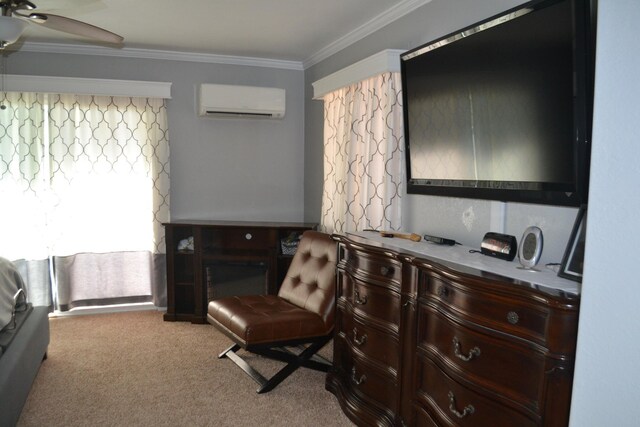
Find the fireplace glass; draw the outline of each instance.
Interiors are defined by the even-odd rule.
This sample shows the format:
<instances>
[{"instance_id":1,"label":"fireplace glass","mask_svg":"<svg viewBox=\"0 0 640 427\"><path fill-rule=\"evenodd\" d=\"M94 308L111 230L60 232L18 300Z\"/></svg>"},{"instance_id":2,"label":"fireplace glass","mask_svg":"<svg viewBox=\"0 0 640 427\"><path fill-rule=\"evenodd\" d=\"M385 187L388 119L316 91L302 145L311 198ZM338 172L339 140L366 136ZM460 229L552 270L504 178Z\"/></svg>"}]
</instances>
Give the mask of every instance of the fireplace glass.
<instances>
[{"instance_id":1,"label":"fireplace glass","mask_svg":"<svg viewBox=\"0 0 640 427\"><path fill-rule=\"evenodd\" d=\"M209 263L205 266L204 275L207 292L207 301L230 296L266 294L268 291L268 268L266 262L228 262L216 261L218 262Z\"/></svg>"}]
</instances>

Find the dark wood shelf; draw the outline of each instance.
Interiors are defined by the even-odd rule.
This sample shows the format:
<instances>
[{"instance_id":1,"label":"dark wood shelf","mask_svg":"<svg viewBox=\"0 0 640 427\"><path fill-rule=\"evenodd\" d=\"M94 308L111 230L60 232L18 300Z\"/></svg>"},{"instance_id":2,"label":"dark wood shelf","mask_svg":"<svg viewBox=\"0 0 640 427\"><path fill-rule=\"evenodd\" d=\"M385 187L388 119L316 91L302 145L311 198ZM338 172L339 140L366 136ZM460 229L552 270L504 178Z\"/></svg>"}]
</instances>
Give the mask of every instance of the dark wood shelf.
<instances>
[{"instance_id":1,"label":"dark wood shelf","mask_svg":"<svg viewBox=\"0 0 640 427\"><path fill-rule=\"evenodd\" d=\"M250 222L207 220L179 220L164 224L166 233L167 273L167 312L163 319L167 321L190 321L194 323L206 323L206 313L208 302L207 275L208 269L219 265L231 265L249 263L264 266L266 273L266 292L276 294L293 256L282 254L281 241L292 233L301 234L306 230L315 229L317 224L311 223L279 222ZM181 241L192 237L194 250L177 250Z\"/></svg>"},{"instance_id":2,"label":"dark wood shelf","mask_svg":"<svg viewBox=\"0 0 640 427\"><path fill-rule=\"evenodd\" d=\"M234 261L267 259L272 256L269 251L247 251L232 249L218 249L214 250L207 250L203 251L202 256L203 260L211 260Z\"/></svg>"}]
</instances>

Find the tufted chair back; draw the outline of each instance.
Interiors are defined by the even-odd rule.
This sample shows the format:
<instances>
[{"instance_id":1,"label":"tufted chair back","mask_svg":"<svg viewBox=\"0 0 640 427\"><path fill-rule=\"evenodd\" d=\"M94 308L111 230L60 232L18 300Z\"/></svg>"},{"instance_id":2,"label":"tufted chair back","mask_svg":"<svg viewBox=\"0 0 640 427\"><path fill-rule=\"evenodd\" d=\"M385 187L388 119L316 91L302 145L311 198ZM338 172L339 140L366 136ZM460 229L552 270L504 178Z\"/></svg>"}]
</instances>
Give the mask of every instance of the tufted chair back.
<instances>
[{"instance_id":1,"label":"tufted chair back","mask_svg":"<svg viewBox=\"0 0 640 427\"><path fill-rule=\"evenodd\" d=\"M315 231L306 231L303 235L286 276L281 285L278 296L299 307L314 312L321 316L328 330L333 328L335 312L337 246L335 242L330 235Z\"/></svg>"}]
</instances>

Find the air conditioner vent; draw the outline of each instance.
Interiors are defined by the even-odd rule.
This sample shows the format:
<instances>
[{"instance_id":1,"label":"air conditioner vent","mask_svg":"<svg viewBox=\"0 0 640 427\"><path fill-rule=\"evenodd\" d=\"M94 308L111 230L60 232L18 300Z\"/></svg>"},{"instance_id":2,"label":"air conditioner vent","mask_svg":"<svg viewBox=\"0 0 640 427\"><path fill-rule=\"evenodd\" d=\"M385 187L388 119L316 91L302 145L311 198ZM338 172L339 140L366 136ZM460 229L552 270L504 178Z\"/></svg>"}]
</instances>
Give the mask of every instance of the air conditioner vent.
<instances>
[{"instance_id":1,"label":"air conditioner vent","mask_svg":"<svg viewBox=\"0 0 640 427\"><path fill-rule=\"evenodd\" d=\"M285 90L278 88L208 84L201 84L198 93L198 115L203 116L234 117L261 118L283 118L285 114Z\"/></svg>"}]
</instances>

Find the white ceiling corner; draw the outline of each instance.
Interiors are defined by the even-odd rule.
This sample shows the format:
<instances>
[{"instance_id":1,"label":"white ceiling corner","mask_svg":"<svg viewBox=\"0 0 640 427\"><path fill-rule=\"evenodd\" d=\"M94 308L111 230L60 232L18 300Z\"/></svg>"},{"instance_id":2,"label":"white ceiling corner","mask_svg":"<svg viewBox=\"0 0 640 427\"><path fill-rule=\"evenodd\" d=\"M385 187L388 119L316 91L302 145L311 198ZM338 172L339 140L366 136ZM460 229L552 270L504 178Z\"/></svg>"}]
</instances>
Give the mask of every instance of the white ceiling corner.
<instances>
[{"instance_id":1,"label":"white ceiling corner","mask_svg":"<svg viewBox=\"0 0 640 427\"><path fill-rule=\"evenodd\" d=\"M128 0L86 0L80 5L71 0L35 0L38 12L49 12L92 24L122 35L126 41L121 49L93 45L87 40L80 40L76 37L30 24L16 47L21 51L78 54L232 64L300 70L308 68L432 0L247 0L222 1L186 0L180 4L183 12L176 18L175 2L171 0L139 0L133 3Z\"/></svg>"},{"instance_id":2,"label":"white ceiling corner","mask_svg":"<svg viewBox=\"0 0 640 427\"><path fill-rule=\"evenodd\" d=\"M350 31L346 34L308 57L303 63L305 69L323 60L389 24L432 0L404 0L362 25Z\"/></svg>"}]
</instances>

